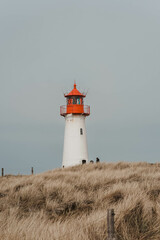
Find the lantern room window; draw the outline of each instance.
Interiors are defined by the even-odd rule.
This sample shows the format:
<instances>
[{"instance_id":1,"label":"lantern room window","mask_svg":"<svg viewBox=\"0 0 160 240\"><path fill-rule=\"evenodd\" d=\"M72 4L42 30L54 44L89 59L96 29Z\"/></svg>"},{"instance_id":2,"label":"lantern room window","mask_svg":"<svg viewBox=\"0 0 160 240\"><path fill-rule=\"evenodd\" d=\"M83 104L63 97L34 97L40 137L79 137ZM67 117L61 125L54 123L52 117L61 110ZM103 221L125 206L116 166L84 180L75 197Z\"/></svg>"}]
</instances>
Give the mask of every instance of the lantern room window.
<instances>
[{"instance_id":1,"label":"lantern room window","mask_svg":"<svg viewBox=\"0 0 160 240\"><path fill-rule=\"evenodd\" d=\"M72 97L67 98L67 105L73 105L71 104L78 105L83 105L83 98L81 97L76 96L72 96Z\"/></svg>"},{"instance_id":2,"label":"lantern room window","mask_svg":"<svg viewBox=\"0 0 160 240\"><path fill-rule=\"evenodd\" d=\"M77 98L75 97L73 97L73 104L77 104Z\"/></svg>"}]
</instances>

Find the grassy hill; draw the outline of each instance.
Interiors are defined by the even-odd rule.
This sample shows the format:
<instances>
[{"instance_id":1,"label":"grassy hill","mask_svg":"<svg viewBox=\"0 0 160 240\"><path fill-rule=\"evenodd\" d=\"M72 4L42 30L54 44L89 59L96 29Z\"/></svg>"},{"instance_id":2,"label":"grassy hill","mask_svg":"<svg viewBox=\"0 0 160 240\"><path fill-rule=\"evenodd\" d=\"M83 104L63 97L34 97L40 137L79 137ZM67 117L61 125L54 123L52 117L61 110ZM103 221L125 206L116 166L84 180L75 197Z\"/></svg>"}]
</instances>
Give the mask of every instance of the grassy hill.
<instances>
[{"instance_id":1,"label":"grassy hill","mask_svg":"<svg viewBox=\"0 0 160 240\"><path fill-rule=\"evenodd\" d=\"M0 239L5 240L96 240L105 240L107 235L106 214L108 208L114 208L115 212L115 224L117 236L121 240L160 240L160 164L134 163L122 163L110 164L99 163L97 164L91 164L69 168L55 170L32 176L12 176L0 177Z\"/></svg>"}]
</instances>

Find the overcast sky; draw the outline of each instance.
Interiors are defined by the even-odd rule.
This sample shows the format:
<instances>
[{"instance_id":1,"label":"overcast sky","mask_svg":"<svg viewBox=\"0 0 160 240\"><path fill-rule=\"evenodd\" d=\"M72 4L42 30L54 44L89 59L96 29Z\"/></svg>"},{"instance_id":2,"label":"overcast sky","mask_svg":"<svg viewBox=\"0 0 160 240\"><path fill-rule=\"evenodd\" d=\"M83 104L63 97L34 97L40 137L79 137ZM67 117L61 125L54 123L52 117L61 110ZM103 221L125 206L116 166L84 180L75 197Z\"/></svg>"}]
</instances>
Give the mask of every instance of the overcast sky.
<instances>
[{"instance_id":1,"label":"overcast sky","mask_svg":"<svg viewBox=\"0 0 160 240\"><path fill-rule=\"evenodd\" d=\"M35 167L35 172L41 172L62 166L63 141L65 121L59 114L60 105L66 104L63 93L72 89L75 80L80 91L88 91L85 103L91 105L91 114L86 120L89 154L89 158L94 160L97 156L104 162L129 161L139 161L156 162L160 160L160 23L160 0L154 0L49 0L0 0L0 168L4 166L6 173L19 174L29 174L31 166Z\"/></svg>"}]
</instances>

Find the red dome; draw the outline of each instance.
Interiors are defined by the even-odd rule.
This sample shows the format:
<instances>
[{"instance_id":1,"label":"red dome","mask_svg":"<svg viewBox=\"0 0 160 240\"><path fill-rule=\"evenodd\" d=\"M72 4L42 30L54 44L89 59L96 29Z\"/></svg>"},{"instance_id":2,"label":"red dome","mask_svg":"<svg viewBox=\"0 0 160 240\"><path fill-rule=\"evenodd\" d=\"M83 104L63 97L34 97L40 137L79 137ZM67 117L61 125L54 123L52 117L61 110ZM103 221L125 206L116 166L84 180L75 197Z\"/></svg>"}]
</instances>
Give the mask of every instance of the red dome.
<instances>
[{"instance_id":1,"label":"red dome","mask_svg":"<svg viewBox=\"0 0 160 240\"><path fill-rule=\"evenodd\" d=\"M83 94L78 91L76 87L76 83L75 82L73 90L69 93L65 95L65 97L74 96L79 96L83 97L87 96Z\"/></svg>"}]
</instances>

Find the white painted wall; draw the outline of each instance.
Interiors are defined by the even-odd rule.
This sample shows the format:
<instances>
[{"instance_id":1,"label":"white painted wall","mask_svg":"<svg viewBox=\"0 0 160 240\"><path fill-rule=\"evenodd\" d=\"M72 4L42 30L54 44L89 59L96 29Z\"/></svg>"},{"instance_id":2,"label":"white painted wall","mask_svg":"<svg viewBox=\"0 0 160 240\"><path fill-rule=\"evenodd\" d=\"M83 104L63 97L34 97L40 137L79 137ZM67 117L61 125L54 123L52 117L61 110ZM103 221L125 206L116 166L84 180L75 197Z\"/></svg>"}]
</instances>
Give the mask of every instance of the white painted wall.
<instances>
[{"instance_id":1,"label":"white painted wall","mask_svg":"<svg viewBox=\"0 0 160 240\"><path fill-rule=\"evenodd\" d=\"M88 151L86 133L85 120L85 116L83 115L79 115L69 114L65 116L65 127L64 140L63 157L63 161L62 166L66 167L68 166L72 166L80 164L82 164L82 160L86 160L87 163L88 161ZM84 129L83 130L83 135L80 134L80 128Z\"/></svg>"}]
</instances>

